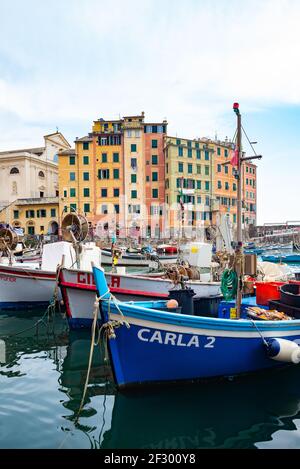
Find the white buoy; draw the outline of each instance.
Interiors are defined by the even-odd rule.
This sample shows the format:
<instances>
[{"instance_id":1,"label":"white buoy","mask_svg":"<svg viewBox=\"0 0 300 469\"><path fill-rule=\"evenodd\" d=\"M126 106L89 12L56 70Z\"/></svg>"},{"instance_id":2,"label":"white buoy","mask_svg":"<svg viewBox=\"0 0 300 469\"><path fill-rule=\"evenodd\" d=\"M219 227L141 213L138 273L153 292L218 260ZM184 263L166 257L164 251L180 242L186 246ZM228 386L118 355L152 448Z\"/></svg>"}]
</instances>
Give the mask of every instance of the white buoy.
<instances>
[{"instance_id":1,"label":"white buoy","mask_svg":"<svg viewBox=\"0 0 300 469\"><path fill-rule=\"evenodd\" d=\"M278 338L274 338L268 341L268 354L271 359L278 361L297 364L300 363L300 348L297 343L290 340Z\"/></svg>"}]
</instances>

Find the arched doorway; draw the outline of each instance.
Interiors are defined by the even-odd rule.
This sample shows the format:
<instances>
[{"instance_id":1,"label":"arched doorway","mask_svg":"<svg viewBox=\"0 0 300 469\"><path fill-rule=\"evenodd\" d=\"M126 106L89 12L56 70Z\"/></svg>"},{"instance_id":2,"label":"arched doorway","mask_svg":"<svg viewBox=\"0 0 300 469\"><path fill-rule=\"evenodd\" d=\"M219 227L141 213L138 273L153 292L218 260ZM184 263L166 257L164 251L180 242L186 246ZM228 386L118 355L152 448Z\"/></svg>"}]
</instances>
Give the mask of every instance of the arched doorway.
<instances>
[{"instance_id":1,"label":"arched doorway","mask_svg":"<svg viewBox=\"0 0 300 469\"><path fill-rule=\"evenodd\" d=\"M58 235L58 223L55 221L53 221L49 223L49 234L54 235Z\"/></svg>"}]
</instances>

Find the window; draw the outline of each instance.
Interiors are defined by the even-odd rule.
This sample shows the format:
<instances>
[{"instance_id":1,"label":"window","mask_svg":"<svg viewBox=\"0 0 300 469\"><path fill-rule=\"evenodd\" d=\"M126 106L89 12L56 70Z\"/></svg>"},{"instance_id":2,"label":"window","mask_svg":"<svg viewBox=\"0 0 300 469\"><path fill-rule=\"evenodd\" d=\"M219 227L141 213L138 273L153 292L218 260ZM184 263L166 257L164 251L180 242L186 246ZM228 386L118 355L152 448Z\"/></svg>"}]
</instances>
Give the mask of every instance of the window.
<instances>
[{"instance_id":1,"label":"window","mask_svg":"<svg viewBox=\"0 0 300 469\"><path fill-rule=\"evenodd\" d=\"M152 189L152 198L158 198L158 189Z\"/></svg>"},{"instance_id":2,"label":"window","mask_svg":"<svg viewBox=\"0 0 300 469\"><path fill-rule=\"evenodd\" d=\"M63 190L65 191L62 193L64 193L64 197L68 197L67 192L67 190Z\"/></svg>"},{"instance_id":3,"label":"window","mask_svg":"<svg viewBox=\"0 0 300 469\"><path fill-rule=\"evenodd\" d=\"M114 196L115 197L119 197L119 188L114 188L113 192Z\"/></svg>"},{"instance_id":4,"label":"window","mask_svg":"<svg viewBox=\"0 0 300 469\"><path fill-rule=\"evenodd\" d=\"M51 218L52 217L56 217L56 209L55 208L51 208L50 211Z\"/></svg>"},{"instance_id":5,"label":"window","mask_svg":"<svg viewBox=\"0 0 300 469\"><path fill-rule=\"evenodd\" d=\"M75 172L71 172L69 173L70 177L70 181L75 181L76 177L75 176Z\"/></svg>"},{"instance_id":6,"label":"window","mask_svg":"<svg viewBox=\"0 0 300 469\"><path fill-rule=\"evenodd\" d=\"M205 152L205 160L209 160L209 153L206 149Z\"/></svg>"},{"instance_id":7,"label":"window","mask_svg":"<svg viewBox=\"0 0 300 469\"><path fill-rule=\"evenodd\" d=\"M29 226L28 229L28 234L30 235L34 235L35 234L35 230L34 226Z\"/></svg>"},{"instance_id":8,"label":"window","mask_svg":"<svg viewBox=\"0 0 300 469\"><path fill-rule=\"evenodd\" d=\"M137 191L136 190L132 190L131 193L131 198L137 198Z\"/></svg>"},{"instance_id":9,"label":"window","mask_svg":"<svg viewBox=\"0 0 300 469\"><path fill-rule=\"evenodd\" d=\"M248 185L249 184L248 179L247 177L246 179L246 185Z\"/></svg>"},{"instance_id":10,"label":"window","mask_svg":"<svg viewBox=\"0 0 300 469\"><path fill-rule=\"evenodd\" d=\"M84 172L83 175L83 179L84 181L88 181L89 179L89 172Z\"/></svg>"},{"instance_id":11,"label":"window","mask_svg":"<svg viewBox=\"0 0 300 469\"><path fill-rule=\"evenodd\" d=\"M188 164L188 172L190 175L193 171L193 165L192 164Z\"/></svg>"},{"instance_id":12,"label":"window","mask_svg":"<svg viewBox=\"0 0 300 469\"><path fill-rule=\"evenodd\" d=\"M201 174L201 166L199 165L197 165L197 174Z\"/></svg>"},{"instance_id":13,"label":"window","mask_svg":"<svg viewBox=\"0 0 300 469\"><path fill-rule=\"evenodd\" d=\"M14 167L10 170L10 174L19 174L19 172L18 168Z\"/></svg>"},{"instance_id":14,"label":"window","mask_svg":"<svg viewBox=\"0 0 300 469\"><path fill-rule=\"evenodd\" d=\"M113 162L117 163L118 161L119 163L119 153L113 153Z\"/></svg>"},{"instance_id":15,"label":"window","mask_svg":"<svg viewBox=\"0 0 300 469\"><path fill-rule=\"evenodd\" d=\"M249 167L246 166L246 171L248 174L249 170Z\"/></svg>"},{"instance_id":16,"label":"window","mask_svg":"<svg viewBox=\"0 0 300 469\"><path fill-rule=\"evenodd\" d=\"M127 137L130 138L131 138L132 131L131 130L127 130Z\"/></svg>"},{"instance_id":17,"label":"window","mask_svg":"<svg viewBox=\"0 0 300 469\"><path fill-rule=\"evenodd\" d=\"M229 190L229 183L227 182L225 182L225 190Z\"/></svg>"},{"instance_id":18,"label":"window","mask_svg":"<svg viewBox=\"0 0 300 469\"><path fill-rule=\"evenodd\" d=\"M109 179L109 169L99 169L98 172L98 179Z\"/></svg>"},{"instance_id":19,"label":"window","mask_svg":"<svg viewBox=\"0 0 300 469\"><path fill-rule=\"evenodd\" d=\"M131 167L133 170L137 170L137 159L135 158L131 158Z\"/></svg>"},{"instance_id":20,"label":"window","mask_svg":"<svg viewBox=\"0 0 300 469\"><path fill-rule=\"evenodd\" d=\"M113 178L115 179L119 179L119 169L113 169Z\"/></svg>"},{"instance_id":21,"label":"window","mask_svg":"<svg viewBox=\"0 0 300 469\"><path fill-rule=\"evenodd\" d=\"M43 171L39 171L38 176L42 178L46 177L45 176L45 175Z\"/></svg>"},{"instance_id":22,"label":"window","mask_svg":"<svg viewBox=\"0 0 300 469\"><path fill-rule=\"evenodd\" d=\"M156 140L152 140L152 148L158 148L158 141Z\"/></svg>"},{"instance_id":23,"label":"window","mask_svg":"<svg viewBox=\"0 0 300 469\"><path fill-rule=\"evenodd\" d=\"M84 206L84 211L85 213L89 213L90 211L90 204L89 203L85 203Z\"/></svg>"},{"instance_id":24,"label":"window","mask_svg":"<svg viewBox=\"0 0 300 469\"><path fill-rule=\"evenodd\" d=\"M83 142L83 149L85 150L89 150L89 142Z\"/></svg>"},{"instance_id":25,"label":"window","mask_svg":"<svg viewBox=\"0 0 300 469\"><path fill-rule=\"evenodd\" d=\"M201 153L199 149L197 149L196 152L196 157L197 159L201 159Z\"/></svg>"},{"instance_id":26,"label":"window","mask_svg":"<svg viewBox=\"0 0 300 469\"><path fill-rule=\"evenodd\" d=\"M107 188L102 188L101 191L101 197L103 198L107 197Z\"/></svg>"},{"instance_id":27,"label":"window","mask_svg":"<svg viewBox=\"0 0 300 469\"><path fill-rule=\"evenodd\" d=\"M221 148L218 147L217 150L217 155L220 156L221 154Z\"/></svg>"},{"instance_id":28,"label":"window","mask_svg":"<svg viewBox=\"0 0 300 469\"><path fill-rule=\"evenodd\" d=\"M178 147L178 156L183 156L183 147Z\"/></svg>"},{"instance_id":29,"label":"window","mask_svg":"<svg viewBox=\"0 0 300 469\"><path fill-rule=\"evenodd\" d=\"M135 174L131 174L131 183L136 183L137 181L137 175Z\"/></svg>"},{"instance_id":30,"label":"window","mask_svg":"<svg viewBox=\"0 0 300 469\"><path fill-rule=\"evenodd\" d=\"M197 181L197 189L201 189L201 181Z\"/></svg>"},{"instance_id":31,"label":"window","mask_svg":"<svg viewBox=\"0 0 300 469\"><path fill-rule=\"evenodd\" d=\"M226 149L225 148L224 153L225 157L229 156L228 155L228 150Z\"/></svg>"},{"instance_id":32,"label":"window","mask_svg":"<svg viewBox=\"0 0 300 469\"><path fill-rule=\"evenodd\" d=\"M75 156L70 156L69 159L69 164L71 165L75 165Z\"/></svg>"},{"instance_id":33,"label":"window","mask_svg":"<svg viewBox=\"0 0 300 469\"><path fill-rule=\"evenodd\" d=\"M70 197L76 197L76 189L74 188L70 188Z\"/></svg>"},{"instance_id":34,"label":"window","mask_svg":"<svg viewBox=\"0 0 300 469\"><path fill-rule=\"evenodd\" d=\"M218 164L217 167L217 171L220 172L221 172L221 168L222 170L221 165L222 164Z\"/></svg>"},{"instance_id":35,"label":"window","mask_svg":"<svg viewBox=\"0 0 300 469\"><path fill-rule=\"evenodd\" d=\"M59 195L59 191L58 190L54 191L56 192L56 197L60 196Z\"/></svg>"},{"instance_id":36,"label":"window","mask_svg":"<svg viewBox=\"0 0 300 469\"><path fill-rule=\"evenodd\" d=\"M102 153L102 163L106 163L107 161L107 153Z\"/></svg>"},{"instance_id":37,"label":"window","mask_svg":"<svg viewBox=\"0 0 300 469\"><path fill-rule=\"evenodd\" d=\"M135 130L135 137L138 138L140 137L140 131L139 130Z\"/></svg>"},{"instance_id":38,"label":"window","mask_svg":"<svg viewBox=\"0 0 300 469\"><path fill-rule=\"evenodd\" d=\"M233 190L236 191L237 189L236 183L233 183Z\"/></svg>"},{"instance_id":39,"label":"window","mask_svg":"<svg viewBox=\"0 0 300 469\"><path fill-rule=\"evenodd\" d=\"M158 163L158 156L156 155L152 155L152 165L157 165Z\"/></svg>"},{"instance_id":40,"label":"window","mask_svg":"<svg viewBox=\"0 0 300 469\"><path fill-rule=\"evenodd\" d=\"M88 165L89 163L89 156L83 156L83 163L84 165Z\"/></svg>"},{"instance_id":41,"label":"window","mask_svg":"<svg viewBox=\"0 0 300 469\"><path fill-rule=\"evenodd\" d=\"M208 206L210 205L210 200L209 196L206 196L205 199L205 205Z\"/></svg>"},{"instance_id":42,"label":"window","mask_svg":"<svg viewBox=\"0 0 300 469\"><path fill-rule=\"evenodd\" d=\"M187 145L190 149L192 146L192 142L191 141L187 141Z\"/></svg>"},{"instance_id":43,"label":"window","mask_svg":"<svg viewBox=\"0 0 300 469\"><path fill-rule=\"evenodd\" d=\"M233 214L233 222L236 223L236 214Z\"/></svg>"},{"instance_id":44,"label":"window","mask_svg":"<svg viewBox=\"0 0 300 469\"><path fill-rule=\"evenodd\" d=\"M210 185L209 181L205 181L205 190L209 190L210 186Z\"/></svg>"},{"instance_id":45,"label":"window","mask_svg":"<svg viewBox=\"0 0 300 469\"><path fill-rule=\"evenodd\" d=\"M178 172L183 173L183 163L178 163Z\"/></svg>"},{"instance_id":46,"label":"window","mask_svg":"<svg viewBox=\"0 0 300 469\"><path fill-rule=\"evenodd\" d=\"M228 166L226 165L224 166L225 172L225 174L228 174Z\"/></svg>"},{"instance_id":47,"label":"window","mask_svg":"<svg viewBox=\"0 0 300 469\"><path fill-rule=\"evenodd\" d=\"M44 197L44 193L42 190L40 193L40 198L43 198Z\"/></svg>"},{"instance_id":48,"label":"window","mask_svg":"<svg viewBox=\"0 0 300 469\"><path fill-rule=\"evenodd\" d=\"M222 182L220 181L218 181L218 189L221 189L222 187Z\"/></svg>"},{"instance_id":49,"label":"window","mask_svg":"<svg viewBox=\"0 0 300 469\"><path fill-rule=\"evenodd\" d=\"M158 181L158 173L156 172L152 172L152 181Z\"/></svg>"},{"instance_id":50,"label":"window","mask_svg":"<svg viewBox=\"0 0 300 469\"><path fill-rule=\"evenodd\" d=\"M40 213L41 218L45 218L47 216L46 213L46 209L42 209L41 208Z\"/></svg>"},{"instance_id":51,"label":"window","mask_svg":"<svg viewBox=\"0 0 300 469\"><path fill-rule=\"evenodd\" d=\"M131 152L136 152L137 151L137 147L136 144L131 144Z\"/></svg>"},{"instance_id":52,"label":"window","mask_svg":"<svg viewBox=\"0 0 300 469\"><path fill-rule=\"evenodd\" d=\"M190 157L191 159L192 155L192 149L190 148L188 148L188 157Z\"/></svg>"},{"instance_id":53,"label":"window","mask_svg":"<svg viewBox=\"0 0 300 469\"><path fill-rule=\"evenodd\" d=\"M157 125L153 125L152 128L152 133L157 133Z\"/></svg>"},{"instance_id":54,"label":"window","mask_svg":"<svg viewBox=\"0 0 300 469\"><path fill-rule=\"evenodd\" d=\"M116 213L119 214L119 205L117 204L115 204L114 207Z\"/></svg>"},{"instance_id":55,"label":"window","mask_svg":"<svg viewBox=\"0 0 300 469\"><path fill-rule=\"evenodd\" d=\"M205 175L209 175L209 166L205 166Z\"/></svg>"},{"instance_id":56,"label":"window","mask_svg":"<svg viewBox=\"0 0 300 469\"><path fill-rule=\"evenodd\" d=\"M197 203L200 204L201 204L201 196L198 196L197 199Z\"/></svg>"},{"instance_id":57,"label":"window","mask_svg":"<svg viewBox=\"0 0 300 469\"><path fill-rule=\"evenodd\" d=\"M90 189L88 188L84 188L83 191L83 196L85 197L89 197L90 195Z\"/></svg>"},{"instance_id":58,"label":"window","mask_svg":"<svg viewBox=\"0 0 300 469\"><path fill-rule=\"evenodd\" d=\"M179 139L176 140L176 145L180 145L181 144L181 140Z\"/></svg>"},{"instance_id":59,"label":"window","mask_svg":"<svg viewBox=\"0 0 300 469\"><path fill-rule=\"evenodd\" d=\"M15 210L14 209L13 214L14 219L18 219L19 217L19 210Z\"/></svg>"}]
</instances>

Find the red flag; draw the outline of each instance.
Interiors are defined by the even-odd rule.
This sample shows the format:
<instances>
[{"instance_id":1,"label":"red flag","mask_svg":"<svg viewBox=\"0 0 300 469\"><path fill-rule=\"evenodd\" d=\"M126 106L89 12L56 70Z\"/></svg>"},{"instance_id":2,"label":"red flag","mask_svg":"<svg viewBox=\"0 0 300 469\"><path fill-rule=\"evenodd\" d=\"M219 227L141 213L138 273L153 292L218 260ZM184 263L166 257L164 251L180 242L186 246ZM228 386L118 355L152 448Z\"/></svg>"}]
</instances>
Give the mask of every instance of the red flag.
<instances>
[{"instance_id":1,"label":"red flag","mask_svg":"<svg viewBox=\"0 0 300 469\"><path fill-rule=\"evenodd\" d=\"M232 165L233 166L238 166L239 151L237 147L236 149L232 150L231 153L231 158L230 162Z\"/></svg>"}]
</instances>

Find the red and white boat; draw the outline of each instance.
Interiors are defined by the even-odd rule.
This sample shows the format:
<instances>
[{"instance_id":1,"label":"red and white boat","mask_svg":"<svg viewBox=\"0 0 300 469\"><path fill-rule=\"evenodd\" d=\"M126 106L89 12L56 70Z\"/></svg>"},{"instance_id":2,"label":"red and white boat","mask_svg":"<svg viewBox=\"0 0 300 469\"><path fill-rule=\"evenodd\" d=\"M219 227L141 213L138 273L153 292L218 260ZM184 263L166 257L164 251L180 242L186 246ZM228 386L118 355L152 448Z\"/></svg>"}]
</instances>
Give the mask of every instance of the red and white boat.
<instances>
[{"instance_id":1,"label":"red and white boat","mask_svg":"<svg viewBox=\"0 0 300 469\"><path fill-rule=\"evenodd\" d=\"M64 265L70 268L76 265L76 254L71 242L60 242L44 245L41 263L27 263L13 262L10 266L7 258L0 258L0 309L15 309L24 307L48 304L53 295L56 281L56 272L57 266L61 263L64 255ZM100 266L101 264L101 256L100 249L93 243L82 245L82 251L79 257L80 266L84 269L91 269L91 261Z\"/></svg>"},{"instance_id":2,"label":"red and white boat","mask_svg":"<svg viewBox=\"0 0 300 469\"><path fill-rule=\"evenodd\" d=\"M85 320L90 323L93 312L95 299L96 289L92 272L73 269L61 268L59 275L59 284L66 309L68 317L71 322L83 324ZM105 272L105 276L111 292L117 295L119 299L150 299L165 299L169 296L169 291L174 285L170 279L128 274L110 273ZM216 282L196 280L190 280L185 284L193 289L198 296L205 297L220 295L220 282Z\"/></svg>"}]
</instances>

